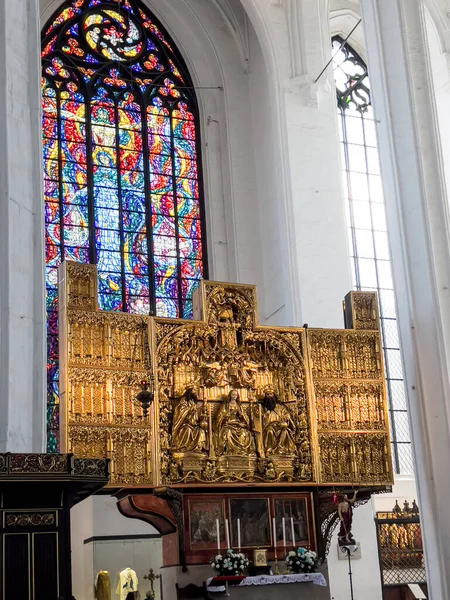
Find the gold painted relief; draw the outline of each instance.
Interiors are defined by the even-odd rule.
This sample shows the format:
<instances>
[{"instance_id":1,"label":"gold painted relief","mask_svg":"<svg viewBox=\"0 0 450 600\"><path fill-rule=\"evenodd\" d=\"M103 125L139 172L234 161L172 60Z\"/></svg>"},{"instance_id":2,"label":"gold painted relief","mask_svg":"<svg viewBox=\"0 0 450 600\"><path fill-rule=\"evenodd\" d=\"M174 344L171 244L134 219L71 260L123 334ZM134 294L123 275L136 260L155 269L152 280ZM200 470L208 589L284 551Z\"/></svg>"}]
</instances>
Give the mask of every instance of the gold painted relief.
<instances>
[{"instance_id":1,"label":"gold painted relief","mask_svg":"<svg viewBox=\"0 0 450 600\"><path fill-rule=\"evenodd\" d=\"M183 322L154 319L159 407L161 479L163 484L188 482L315 482L310 421L310 399L305 358L305 330L258 327L256 317L256 293L254 287L202 282L197 298L197 313L205 318L203 322Z\"/></svg>"},{"instance_id":2,"label":"gold painted relief","mask_svg":"<svg viewBox=\"0 0 450 600\"><path fill-rule=\"evenodd\" d=\"M110 486L129 486L151 484L153 480L153 436L150 417L144 418L140 407L133 400L140 381L148 375L144 362L144 352L148 331L148 317L118 313L97 311L96 269L89 265L65 263L60 271L63 284L60 289L61 306L60 313L61 398L63 427L61 444L63 452L69 452L80 458L110 458Z\"/></svg>"},{"instance_id":3,"label":"gold painted relief","mask_svg":"<svg viewBox=\"0 0 450 600\"><path fill-rule=\"evenodd\" d=\"M379 320L378 301L377 294L372 292L360 292L350 291L345 298L345 307L346 325L348 329L361 330L379 330Z\"/></svg>"},{"instance_id":4,"label":"gold painted relief","mask_svg":"<svg viewBox=\"0 0 450 600\"><path fill-rule=\"evenodd\" d=\"M60 349L61 363L62 449L81 457L111 458L111 487L207 484L280 482L295 485L354 483L375 485L392 483L392 476L379 330L305 330L301 328L271 328L257 325L256 287L202 281L194 299L195 322L97 311L96 269L92 266L66 263L60 269ZM360 303L358 293L352 293L352 318L364 322L372 313L376 295ZM147 418L136 399L142 379L152 383L155 399Z\"/></svg>"},{"instance_id":5,"label":"gold painted relief","mask_svg":"<svg viewBox=\"0 0 450 600\"><path fill-rule=\"evenodd\" d=\"M312 376L314 385L318 460L320 467L319 483L339 485L351 484L384 485L393 481L392 468L381 342L377 323L374 316L378 317L376 293L352 292L346 298L346 312L352 314L352 322L370 324L371 330L308 330Z\"/></svg>"}]
</instances>

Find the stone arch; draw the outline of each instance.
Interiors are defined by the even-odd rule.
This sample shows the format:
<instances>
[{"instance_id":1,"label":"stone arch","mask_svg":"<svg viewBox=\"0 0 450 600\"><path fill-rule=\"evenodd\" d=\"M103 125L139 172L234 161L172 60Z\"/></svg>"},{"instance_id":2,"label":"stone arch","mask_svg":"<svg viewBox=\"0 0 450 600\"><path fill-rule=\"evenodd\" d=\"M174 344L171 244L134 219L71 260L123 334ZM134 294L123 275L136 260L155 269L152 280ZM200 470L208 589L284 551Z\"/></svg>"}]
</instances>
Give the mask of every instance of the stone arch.
<instances>
[{"instance_id":1,"label":"stone arch","mask_svg":"<svg viewBox=\"0 0 450 600\"><path fill-rule=\"evenodd\" d=\"M450 52L450 25L448 25L448 8L447 3L442 0L425 0L426 17L428 16L434 27L437 37L438 35L441 53Z\"/></svg>"},{"instance_id":2,"label":"stone arch","mask_svg":"<svg viewBox=\"0 0 450 600\"><path fill-rule=\"evenodd\" d=\"M331 8L329 13L330 39L337 34L346 39L361 17L361 13L357 3L352 3L352 6L341 7L335 2ZM363 26L362 21L353 32L348 41L348 42L363 59L367 63L367 54L365 44Z\"/></svg>"}]
</instances>

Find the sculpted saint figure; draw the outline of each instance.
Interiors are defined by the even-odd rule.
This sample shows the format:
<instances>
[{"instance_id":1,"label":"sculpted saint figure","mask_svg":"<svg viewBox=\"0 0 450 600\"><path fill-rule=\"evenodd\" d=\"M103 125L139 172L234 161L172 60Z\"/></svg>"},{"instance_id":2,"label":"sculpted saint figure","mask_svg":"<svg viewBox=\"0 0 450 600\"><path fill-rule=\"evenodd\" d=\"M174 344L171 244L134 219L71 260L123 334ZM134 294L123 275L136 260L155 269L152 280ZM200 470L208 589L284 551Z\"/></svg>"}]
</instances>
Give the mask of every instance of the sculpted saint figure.
<instances>
[{"instance_id":1,"label":"sculpted saint figure","mask_svg":"<svg viewBox=\"0 0 450 600\"><path fill-rule=\"evenodd\" d=\"M207 422L203 421L199 412L199 404L197 395L194 388L188 388L176 404L173 415L172 441L171 450L177 452L203 452L207 447L207 442L206 431L208 426Z\"/></svg>"},{"instance_id":2,"label":"sculpted saint figure","mask_svg":"<svg viewBox=\"0 0 450 600\"><path fill-rule=\"evenodd\" d=\"M231 306L226 305L219 311L219 322L220 332L219 339L222 346L226 348L233 349L237 347L237 343L236 332L237 326L234 322L234 317L233 310Z\"/></svg>"},{"instance_id":3,"label":"sculpted saint figure","mask_svg":"<svg viewBox=\"0 0 450 600\"><path fill-rule=\"evenodd\" d=\"M352 499L349 499L347 495L344 495L343 500L338 505L338 515L341 523L338 535L338 542L341 546L354 544L355 542L351 531L353 516L353 505L356 500L357 491L356 489Z\"/></svg>"},{"instance_id":4,"label":"sculpted saint figure","mask_svg":"<svg viewBox=\"0 0 450 600\"><path fill-rule=\"evenodd\" d=\"M232 390L222 404L217 415L215 427L217 435L218 454L243 455L255 454L255 444L248 417L243 410L241 404L239 394L236 390Z\"/></svg>"},{"instance_id":5,"label":"sculpted saint figure","mask_svg":"<svg viewBox=\"0 0 450 600\"><path fill-rule=\"evenodd\" d=\"M265 394L263 401L263 442L266 455L291 455L295 453L296 447L294 441L296 426L289 409L279 401L272 388L267 388Z\"/></svg>"}]
</instances>

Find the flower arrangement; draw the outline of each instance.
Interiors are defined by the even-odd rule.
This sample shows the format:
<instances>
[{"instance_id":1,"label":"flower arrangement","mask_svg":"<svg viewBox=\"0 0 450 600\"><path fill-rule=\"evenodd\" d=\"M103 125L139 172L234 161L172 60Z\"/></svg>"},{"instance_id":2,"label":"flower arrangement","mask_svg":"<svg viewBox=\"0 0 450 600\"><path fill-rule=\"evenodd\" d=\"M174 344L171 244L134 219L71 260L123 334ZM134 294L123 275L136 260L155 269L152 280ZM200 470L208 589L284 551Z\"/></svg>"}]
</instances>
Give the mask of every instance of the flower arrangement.
<instances>
[{"instance_id":1,"label":"flower arrangement","mask_svg":"<svg viewBox=\"0 0 450 600\"><path fill-rule=\"evenodd\" d=\"M232 549L228 549L224 556L221 554L216 555L211 562L211 565L215 572L220 576L240 576L249 565L249 560L241 553L234 553Z\"/></svg>"},{"instance_id":2,"label":"flower arrangement","mask_svg":"<svg viewBox=\"0 0 450 600\"><path fill-rule=\"evenodd\" d=\"M316 552L301 547L294 551L290 551L286 556L285 562L289 571L296 573L309 573L316 572L318 567L318 558Z\"/></svg>"}]
</instances>

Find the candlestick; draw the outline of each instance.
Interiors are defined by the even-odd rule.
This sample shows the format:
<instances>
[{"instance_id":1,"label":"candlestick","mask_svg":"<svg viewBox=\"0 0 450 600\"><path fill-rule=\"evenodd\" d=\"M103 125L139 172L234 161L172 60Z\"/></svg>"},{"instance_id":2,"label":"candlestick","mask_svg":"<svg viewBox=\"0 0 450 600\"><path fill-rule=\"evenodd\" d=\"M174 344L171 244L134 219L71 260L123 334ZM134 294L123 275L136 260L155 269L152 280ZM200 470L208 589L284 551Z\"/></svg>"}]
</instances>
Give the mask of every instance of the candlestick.
<instances>
[{"instance_id":1,"label":"candlestick","mask_svg":"<svg viewBox=\"0 0 450 600\"><path fill-rule=\"evenodd\" d=\"M213 436L212 415L212 407L210 402L209 407L209 458L214 460L216 458L213 441Z\"/></svg>"},{"instance_id":2,"label":"candlestick","mask_svg":"<svg viewBox=\"0 0 450 600\"><path fill-rule=\"evenodd\" d=\"M295 533L294 526L293 517L291 517L291 522L292 540L292 545L295 550Z\"/></svg>"},{"instance_id":3,"label":"candlestick","mask_svg":"<svg viewBox=\"0 0 450 600\"><path fill-rule=\"evenodd\" d=\"M240 522L240 518L238 518L237 521L237 526L238 544L238 551L241 552L241 537Z\"/></svg>"},{"instance_id":4,"label":"candlestick","mask_svg":"<svg viewBox=\"0 0 450 600\"><path fill-rule=\"evenodd\" d=\"M273 517L272 522L273 526L274 552L274 574L277 575L279 574L278 562L277 557L277 543L276 528L275 517Z\"/></svg>"},{"instance_id":5,"label":"candlestick","mask_svg":"<svg viewBox=\"0 0 450 600\"><path fill-rule=\"evenodd\" d=\"M286 550L286 529L285 525L286 525L285 521L285 517L282 518L283 537L283 545Z\"/></svg>"},{"instance_id":6,"label":"candlestick","mask_svg":"<svg viewBox=\"0 0 450 600\"><path fill-rule=\"evenodd\" d=\"M218 554L220 554L220 532L219 519L216 519L216 530L217 542Z\"/></svg>"},{"instance_id":7,"label":"candlestick","mask_svg":"<svg viewBox=\"0 0 450 600\"><path fill-rule=\"evenodd\" d=\"M277 555L275 552L274 567L273 574L275 575L279 575L280 573L278 563Z\"/></svg>"},{"instance_id":8,"label":"candlestick","mask_svg":"<svg viewBox=\"0 0 450 600\"><path fill-rule=\"evenodd\" d=\"M263 423L262 410L262 406L260 402L259 404L259 429L262 436L263 428ZM264 448L262 443L260 443L261 449L260 447L261 458L264 458L265 456Z\"/></svg>"},{"instance_id":9,"label":"candlestick","mask_svg":"<svg viewBox=\"0 0 450 600\"><path fill-rule=\"evenodd\" d=\"M231 548L230 543L229 526L228 519L226 519L225 522L225 529L226 537L227 549L229 549Z\"/></svg>"}]
</instances>

